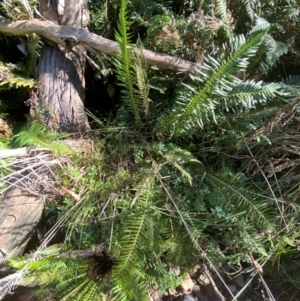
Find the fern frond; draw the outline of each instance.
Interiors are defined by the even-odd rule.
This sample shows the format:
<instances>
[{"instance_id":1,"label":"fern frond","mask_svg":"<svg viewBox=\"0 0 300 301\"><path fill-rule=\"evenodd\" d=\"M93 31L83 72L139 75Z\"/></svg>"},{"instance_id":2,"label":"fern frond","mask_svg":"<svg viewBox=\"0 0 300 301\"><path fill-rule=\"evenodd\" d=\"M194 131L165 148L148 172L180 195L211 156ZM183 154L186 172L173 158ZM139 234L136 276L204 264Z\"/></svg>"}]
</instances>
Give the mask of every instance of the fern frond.
<instances>
[{"instance_id":1,"label":"fern frond","mask_svg":"<svg viewBox=\"0 0 300 301\"><path fill-rule=\"evenodd\" d=\"M288 53L290 47L289 44L280 41L276 41L271 35L267 34L266 34L264 38L264 41L266 45L268 50L267 53L267 63L271 66L273 66L281 56Z\"/></svg>"},{"instance_id":2,"label":"fern frond","mask_svg":"<svg viewBox=\"0 0 300 301\"><path fill-rule=\"evenodd\" d=\"M220 16L223 22L227 23L227 16L226 18L227 10L227 5L225 0L216 0L216 6L215 10L217 15Z\"/></svg>"},{"instance_id":3,"label":"fern frond","mask_svg":"<svg viewBox=\"0 0 300 301\"><path fill-rule=\"evenodd\" d=\"M46 148L52 150L56 154L68 154L72 153L72 149L66 144L58 140L58 135L48 130L46 127L35 121L30 124L30 125L26 130L22 131L15 136L17 142L22 146L37 146Z\"/></svg>"},{"instance_id":4,"label":"fern frond","mask_svg":"<svg viewBox=\"0 0 300 301\"><path fill-rule=\"evenodd\" d=\"M288 53L290 48L289 44L280 41L276 41L270 34L266 34L263 42L260 46L256 56L250 62L248 70L251 72L259 71L263 74L267 74L276 64L281 56Z\"/></svg>"},{"instance_id":5,"label":"fern frond","mask_svg":"<svg viewBox=\"0 0 300 301\"><path fill-rule=\"evenodd\" d=\"M27 67L27 76L35 76L35 71L37 63L37 61L40 56L41 41L40 38L35 34L33 34L27 37L27 48L28 52Z\"/></svg>"},{"instance_id":6,"label":"fern frond","mask_svg":"<svg viewBox=\"0 0 300 301\"><path fill-rule=\"evenodd\" d=\"M297 86L300 90L300 75L291 75L285 79L284 82L287 85L292 85Z\"/></svg>"},{"instance_id":7,"label":"fern frond","mask_svg":"<svg viewBox=\"0 0 300 301\"><path fill-rule=\"evenodd\" d=\"M245 9L245 10L249 17L252 21L254 20L255 6L257 2L257 0L241 0L242 7L243 5Z\"/></svg>"},{"instance_id":8,"label":"fern frond","mask_svg":"<svg viewBox=\"0 0 300 301\"><path fill-rule=\"evenodd\" d=\"M205 178L207 182L213 187L213 190L218 192L220 197L222 197L225 205L228 202L236 208L234 215L230 216L230 220L237 222L240 216L246 216L259 225L272 228L270 222L271 218L270 205L268 201L265 201L256 197L256 196L249 194L247 187L243 188L241 184L242 180L238 178L238 174L234 177L230 177L221 173L218 174L207 170L205 172Z\"/></svg>"},{"instance_id":9,"label":"fern frond","mask_svg":"<svg viewBox=\"0 0 300 301\"><path fill-rule=\"evenodd\" d=\"M141 241L142 234L144 230L145 224L146 212L139 212L134 215L134 219L130 220L126 226L122 237L120 243L122 247L122 253L118 259L119 262L116 268L116 270L120 273L126 268L136 255L137 249Z\"/></svg>"},{"instance_id":10,"label":"fern frond","mask_svg":"<svg viewBox=\"0 0 300 301\"><path fill-rule=\"evenodd\" d=\"M98 260L93 257L77 259L70 257L73 255L67 256L65 252L66 258L58 258L62 255L56 253L62 250L62 246L52 248L51 247L44 250L40 255L45 257L31 262L29 258L10 259L10 265L20 269L24 268L23 276L17 284L27 286L33 286L38 285L42 287L40 293L43 294L48 291L46 289L55 287L56 294L60 296L60 300L67 301L101 301L106 299L104 294L101 292L105 281L105 275L103 273L101 260L105 261L104 266L107 266L106 257L98 256Z\"/></svg>"},{"instance_id":11,"label":"fern frond","mask_svg":"<svg viewBox=\"0 0 300 301\"><path fill-rule=\"evenodd\" d=\"M253 80L245 81L236 80L232 86L231 90L226 93L226 96L216 98L216 101L227 109L239 109L243 108L248 109L255 108L258 103L264 103L271 99L284 93L282 88L280 84L275 83L265 84L262 82L256 82Z\"/></svg>"},{"instance_id":12,"label":"fern frond","mask_svg":"<svg viewBox=\"0 0 300 301\"><path fill-rule=\"evenodd\" d=\"M18 66L11 64L4 64L0 61L0 91L3 90L7 90L13 88L21 88L19 87L33 88L36 84L36 82L32 79L21 75L17 73L18 69Z\"/></svg>"},{"instance_id":13,"label":"fern frond","mask_svg":"<svg viewBox=\"0 0 300 301\"><path fill-rule=\"evenodd\" d=\"M182 176L188 179L188 181L192 186L192 177L188 171L183 167L184 164L189 163L195 162L196 163L200 163L191 153L172 144L164 145L160 142L155 148L156 152L161 155L168 161L163 164L167 163L173 166L180 171Z\"/></svg>"},{"instance_id":14,"label":"fern frond","mask_svg":"<svg viewBox=\"0 0 300 301\"><path fill-rule=\"evenodd\" d=\"M136 77L135 79L134 69L131 56L131 47L130 38L132 37L128 32L129 28L132 23L131 21L128 21L128 13L126 9L127 5L127 0L121 0L121 6L119 16L119 21L117 25L117 29L115 33L115 37L118 44L118 53L114 63L117 73L117 77L119 81L119 85L125 88L122 90L123 96L123 100L128 109L133 115L135 123L139 124L141 119L140 112L142 105L142 103L139 97L137 89L136 90L135 85Z\"/></svg>"},{"instance_id":15,"label":"fern frond","mask_svg":"<svg viewBox=\"0 0 300 301\"><path fill-rule=\"evenodd\" d=\"M154 178L152 173L150 173L146 175L137 186L135 195L131 202L130 207L132 208L137 201L142 202L143 205L147 205L149 199L152 195L151 190L152 192L153 186Z\"/></svg>"},{"instance_id":16,"label":"fern frond","mask_svg":"<svg viewBox=\"0 0 300 301\"><path fill-rule=\"evenodd\" d=\"M148 296L146 293L145 288L143 284L139 279L139 275L133 267L129 267L129 268L118 274L112 277L112 291L114 295L113 300L120 301L148 301Z\"/></svg>"},{"instance_id":17,"label":"fern frond","mask_svg":"<svg viewBox=\"0 0 300 301\"><path fill-rule=\"evenodd\" d=\"M176 107L170 116L166 117L163 121L163 125L168 127L173 126L172 136L187 132L197 124L201 127L203 127L203 117L208 118L210 115L215 120L214 110L217 104L215 97L222 92L222 90L227 89L228 84L233 77L230 77L230 74L242 71L247 67L249 58L254 56L262 40L268 29L268 24L260 24L255 28L247 39L242 35L235 37L231 42L231 46L233 53L229 58L219 62L212 57L208 57L198 74L199 77L191 76L194 81L200 82L200 89L185 84L185 88L179 97L179 100Z\"/></svg>"},{"instance_id":18,"label":"fern frond","mask_svg":"<svg viewBox=\"0 0 300 301\"><path fill-rule=\"evenodd\" d=\"M299 75L296 75L292 76L287 77L289 78L284 79L282 84L285 91L290 94L290 97L299 97L300 93L300 77Z\"/></svg>"}]
</instances>

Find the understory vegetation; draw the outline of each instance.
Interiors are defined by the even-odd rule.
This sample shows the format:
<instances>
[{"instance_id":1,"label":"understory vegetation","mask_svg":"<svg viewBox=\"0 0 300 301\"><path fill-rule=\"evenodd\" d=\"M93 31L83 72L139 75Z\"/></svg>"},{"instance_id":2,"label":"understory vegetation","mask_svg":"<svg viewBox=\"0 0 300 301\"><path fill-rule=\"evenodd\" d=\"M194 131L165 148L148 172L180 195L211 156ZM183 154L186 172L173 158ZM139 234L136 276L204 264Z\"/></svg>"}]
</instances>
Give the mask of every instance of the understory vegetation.
<instances>
[{"instance_id":1,"label":"understory vegetation","mask_svg":"<svg viewBox=\"0 0 300 301\"><path fill-rule=\"evenodd\" d=\"M184 275L200 263L220 272L226 264L236 268L237 274L253 269L252 278L267 276L269 280L280 284L287 283L299 289L300 274L298 269L300 241L299 208L300 178L299 174L300 152L300 73L299 3L295 1L201 1L151 0L143 1L127 0L91 1L90 2L91 19L90 30L117 41L119 48L116 58L91 51L90 56L101 68L93 72L94 79L106 92L88 100L87 110L93 130L87 133L57 133L47 130L41 122L25 116L25 101L29 102L38 84L34 81L34 69L38 61L41 42L37 36L27 37L27 55L20 62L18 54L7 53L20 42L1 34L0 67L0 118L12 125L14 135L0 138L0 148L6 149L24 146L48 148L59 162L48 175L44 218L47 234L39 247L21 257L8 260L9 264L22 274L16 284L40 287L40 294L52 292L58 300L97 300L138 301L149 300L149 290L158 286L162 294L169 288L177 287ZM187 74L147 66L141 54L144 48L186 59L198 64L197 71ZM0 174L3 179L0 188L4 193L14 174L10 160L2 160ZM14 19L24 18L24 14L18 12L3 2L0 13ZM171 268L174 264L180 266L181 276L176 277ZM64 140L74 140L81 145L74 150ZM110 107L101 110L101 101L104 94ZM23 174L18 182L28 183L29 178Z\"/></svg>"}]
</instances>

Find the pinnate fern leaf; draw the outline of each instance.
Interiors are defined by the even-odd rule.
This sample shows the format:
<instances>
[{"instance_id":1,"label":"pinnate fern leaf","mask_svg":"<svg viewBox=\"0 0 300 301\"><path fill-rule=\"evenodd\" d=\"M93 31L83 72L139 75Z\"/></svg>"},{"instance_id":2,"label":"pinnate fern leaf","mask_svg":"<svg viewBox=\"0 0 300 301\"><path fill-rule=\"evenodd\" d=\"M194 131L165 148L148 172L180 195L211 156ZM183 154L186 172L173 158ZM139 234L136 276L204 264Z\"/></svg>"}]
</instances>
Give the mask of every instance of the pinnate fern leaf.
<instances>
[{"instance_id":1,"label":"pinnate fern leaf","mask_svg":"<svg viewBox=\"0 0 300 301\"><path fill-rule=\"evenodd\" d=\"M48 130L46 127L37 122L32 122L27 129L22 131L15 136L17 142L22 146L28 146L43 147L52 150L56 154L68 154L72 153L72 149L66 144L59 140L57 134Z\"/></svg>"},{"instance_id":2,"label":"pinnate fern leaf","mask_svg":"<svg viewBox=\"0 0 300 301\"><path fill-rule=\"evenodd\" d=\"M137 90L135 86L135 82L136 80L134 72L134 66L131 55L132 55L130 39L131 39L132 35L128 33L129 28L132 22L128 20L128 13L126 9L127 5L127 0L121 0L121 6L119 16L119 21L117 25L117 29L115 33L115 37L119 47L117 56L114 62L117 74L117 77L119 81L119 85L125 88L122 90L123 96L123 100L126 106L133 116L136 124L140 124L140 111L142 106L142 102L140 98Z\"/></svg>"},{"instance_id":3,"label":"pinnate fern leaf","mask_svg":"<svg viewBox=\"0 0 300 301\"><path fill-rule=\"evenodd\" d=\"M217 105L216 96L222 94L222 90L227 89L228 84L235 79L231 74L245 70L248 64L249 58L254 56L269 27L267 23L257 25L246 39L242 34L232 39L230 44L233 53L227 58L222 59L220 62L213 58L208 56L197 76L191 76L194 82L200 82L199 87L196 87L184 84L185 88L181 92L176 106L171 114L163 119L162 124L165 127L172 127L172 135L184 134L197 125L203 128L203 117L216 119L214 111Z\"/></svg>"},{"instance_id":4,"label":"pinnate fern leaf","mask_svg":"<svg viewBox=\"0 0 300 301\"><path fill-rule=\"evenodd\" d=\"M145 221L146 213L144 212L140 212L135 214L134 218L131 219L125 227L125 232L120 242L122 249L122 253L118 259L119 263L116 268L119 273L123 271L130 263L137 254L137 250L140 244L145 225Z\"/></svg>"},{"instance_id":5,"label":"pinnate fern leaf","mask_svg":"<svg viewBox=\"0 0 300 301\"><path fill-rule=\"evenodd\" d=\"M118 301L145 301L149 299L146 293L145 288L139 278L139 273L135 273L135 269L133 267L125 270L121 273L119 273L112 279L113 285L112 289L114 296L113 300Z\"/></svg>"}]
</instances>

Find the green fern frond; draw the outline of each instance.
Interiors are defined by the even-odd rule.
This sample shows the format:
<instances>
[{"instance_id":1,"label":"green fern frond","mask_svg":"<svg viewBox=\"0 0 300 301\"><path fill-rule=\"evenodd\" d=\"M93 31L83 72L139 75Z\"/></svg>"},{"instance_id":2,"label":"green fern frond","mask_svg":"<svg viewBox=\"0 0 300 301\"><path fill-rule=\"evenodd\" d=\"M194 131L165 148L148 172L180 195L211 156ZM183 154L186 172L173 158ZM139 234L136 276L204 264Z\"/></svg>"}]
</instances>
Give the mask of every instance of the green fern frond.
<instances>
[{"instance_id":1,"label":"green fern frond","mask_svg":"<svg viewBox=\"0 0 300 301\"><path fill-rule=\"evenodd\" d=\"M102 292L102 286L105 282L105 278L103 276L99 276L100 270L95 267L95 261L89 258L79 259L74 259L70 257L64 258L59 258L57 252L62 249L61 245L59 248L48 248L41 253L47 253L46 257L31 262L26 258L13 259L9 261L10 266L18 267L18 269L25 268L23 275L18 284L25 286L33 286L37 285L41 286L41 294L47 293L47 289L55 287L56 294L60 296L60 300L69 301L99 301L106 300L105 296ZM48 254L50 251L51 255Z\"/></svg>"},{"instance_id":2,"label":"green fern frond","mask_svg":"<svg viewBox=\"0 0 300 301\"><path fill-rule=\"evenodd\" d=\"M219 196L223 198L224 204L229 203L236 208L235 214L230 217L231 221L238 220L241 216L246 216L259 225L271 228L270 219L271 214L269 202L261 199L255 196L248 193L247 185L244 189L241 184L243 180L236 177L239 175L234 176L234 177L220 173L210 172L209 170L205 170L205 179L209 185L211 185L214 191L218 192Z\"/></svg>"},{"instance_id":3,"label":"green fern frond","mask_svg":"<svg viewBox=\"0 0 300 301\"><path fill-rule=\"evenodd\" d=\"M137 256L136 252L141 241L142 234L144 230L145 224L146 212L140 212L136 213L132 219L128 221L128 225L126 225L124 231L123 236L120 241L120 245L122 246L122 252L118 258L118 264L116 270L120 273L127 268L129 264L133 259L133 258Z\"/></svg>"},{"instance_id":4,"label":"green fern frond","mask_svg":"<svg viewBox=\"0 0 300 301\"><path fill-rule=\"evenodd\" d=\"M68 286L66 283L73 282L75 278L85 278L87 266L87 261L78 261L67 259L59 259L52 257L47 257L33 262L23 261L26 266L26 271L25 275L21 280L19 284L27 286L42 285L48 286L56 283L57 287L62 288L62 289ZM10 262L10 266L16 266L16 262ZM18 265L20 266L20 262Z\"/></svg>"},{"instance_id":5,"label":"green fern frond","mask_svg":"<svg viewBox=\"0 0 300 301\"><path fill-rule=\"evenodd\" d=\"M32 89L36 84L36 82L32 79L18 74L18 66L11 64L4 64L0 61L0 91L3 90L7 90L13 88L18 88L23 87Z\"/></svg>"},{"instance_id":6,"label":"green fern frond","mask_svg":"<svg viewBox=\"0 0 300 301\"><path fill-rule=\"evenodd\" d=\"M271 35L267 34L266 34L264 38L264 41L266 45L268 50L267 53L267 63L271 66L273 66L281 56L288 53L290 47L289 44L280 41L276 41Z\"/></svg>"},{"instance_id":7,"label":"green fern frond","mask_svg":"<svg viewBox=\"0 0 300 301\"><path fill-rule=\"evenodd\" d=\"M167 163L173 166L180 171L182 176L188 179L188 181L192 186L192 177L190 174L183 166L185 164L194 162L195 163L200 163L191 153L172 144L165 145L162 143L160 143L155 146L155 150L158 154L163 156L163 157L168 161L163 163L163 164Z\"/></svg>"},{"instance_id":8,"label":"green fern frond","mask_svg":"<svg viewBox=\"0 0 300 301\"><path fill-rule=\"evenodd\" d=\"M40 38L35 34L33 34L27 37L27 48L28 52L27 67L27 76L35 76L35 71L37 63L37 61L40 56L40 48L42 47Z\"/></svg>"},{"instance_id":9,"label":"green fern frond","mask_svg":"<svg viewBox=\"0 0 300 301\"><path fill-rule=\"evenodd\" d=\"M291 94L290 95L290 97L299 97L300 93L300 76L298 75L293 75L295 76L290 76L287 78L283 80L283 89L285 89L287 93Z\"/></svg>"},{"instance_id":10,"label":"green fern frond","mask_svg":"<svg viewBox=\"0 0 300 301\"><path fill-rule=\"evenodd\" d=\"M248 69L251 72L259 71L263 74L267 74L276 64L281 56L288 53L290 48L289 44L280 41L276 41L270 34L266 34L263 42L260 46L256 56L252 58L250 63Z\"/></svg>"},{"instance_id":11,"label":"green fern frond","mask_svg":"<svg viewBox=\"0 0 300 301\"><path fill-rule=\"evenodd\" d=\"M241 3L249 17L252 21L254 20L255 12L255 6L257 2L257 0L242 0Z\"/></svg>"},{"instance_id":12,"label":"green fern frond","mask_svg":"<svg viewBox=\"0 0 300 301\"><path fill-rule=\"evenodd\" d=\"M227 23L227 15L226 17L227 11L227 5L225 0L216 0L216 7L215 12L216 10L216 15L220 16L220 18L221 18L223 22Z\"/></svg>"},{"instance_id":13,"label":"green fern frond","mask_svg":"<svg viewBox=\"0 0 300 301\"><path fill-rule=\"evenodd\" d=\"M15 136L17 142L22 146L36 146L46 148L52 150L56 154L70 154L74 151L66 144L58 140L59 138L56 133L49 131L46 127L35 121L30 124L30 125L26 130L22 131Z\"/></svg>"},{"instance_id":14,"label":"green fern frond","mask_svg":"<svg viewBox=\"0 0 300 301\"><path fill-rule=\"evenodd\" d=\"M71 300L78 301L102 301L103 299L100 288L99 283L95 282L88 278L86 278L81 281L82 282L76 283L72 286L68 286L67 292L66 294L66 290L63 294L63 297L59 300L64 301L73 301Z\"/></svg>"},{"instance_id":15,"label":"green fern frond","mask_svg":"<svg viewBox=\"0 0 300 301\"><path fill-rule=\"evenodd\" d=\"M19 76L15 76L6 81L2 81L0 84L0 90L7 90L11 88L18 88L23 87L30 88L30 89L35 87L36 83L33 79L23 77Z\"/></svg>"},{"instance_id":16,"label":"green fern frond","mask_svg":"<svg viewBox=\"0 0 300 301\"><path fill-rule=\"evenodd\" d=\"M197 124L203 128L203 118L211 117L215 120L214 110L217 104L215 99L216 95L222 95L222 90L227 89L228 85L233 78L230 74L243 71L247 67L249 58L254 56L262 40L268 29L268 24L258 24L252 31L247 39L242 35L238 36L231 40L231 46L233 54L229 58L219 62L212 57L208 57L199 72L197 76L190 76L195 81L200 82L200 89L195 87L189 86L185 84L185 88L180 95L176 107L170 116L166 117L163 121L163 125L168 127L173 126L172 136L187 132Z\"/></svg>"},{"instance_id":17,"label":"green fern frond","mask_svg":"<svg viewBox=\"0 0 300 301\"><path fill-rule=\"evenodd\" d=\"M130 205L131 209L134 206L137 201L142 202L143 205L147 205L148 202L150 197L152 197L152 195L151 191L153 191L154 174L150 173L146 175L137 186L135 189L136 191L135 195Z\"/></svg>"},{"instance_id":18,"label":"green fern frond","mask_svg":"<svg viewBox=\"0 0 300 301\"><path fill-rule=\"evenodd\" d=\"M119 85L125 88L122 90L123 96L123 100L125 104L128 109L133 115L135 123L139 124L141 119L140 112L142 105L142 103L139 97L138 92L135 86L136 78L134 72L134 66L132 60L131 46L130 39L132 35L128 33L128 31L132 22L128 20L128 13L126 9L127 5L127 0L121 0L121 6L119 16L119 21L117 25L117 29L115 33L115 37L118 44L118 53L114 63L117 73L117 77L119 81Z\"/></svg>"},{"instance_id":19,"label":"green fern frond","mask_svg":"<svg viewBox=\"0 0 300 301\"><path fill-rule=\"evenodd\" d=\"M147 301L148 299L145 288L143 284L140 280L139 273L137 273L133 266L129 268L116 275L112 278L112 291L114 295L113 300L118 301Z\"/></svg>"},{"instance_id":20,"label":"green fern frond","mask_svg":"<svg viewBox=\"0 0 300 301\"><path fill-rule=\"evenodd\" d=\"M229 85L230 91L226 92L226 96L216 98L216 101L226 108L226 110L231 109L239 109L243 108L248 109L255 108L258 103L264 103L273 98L280 95L284 94L283 90L280 84L273 83L267 84L262 83L264 82L256 82L253 80L245 81L236 80L233 85Z\"/></svg>"},{"instance_id":21,"label":"green fern frond","mask_svg":"<svg viewBox=\"0 0 300 301\"><path fill-rule=\"evenodd\" d=\"M287 85L295 85L299 87L300 90L300 75L291 75L285 79L284 82Z\"/></svg>"}]
</instances>

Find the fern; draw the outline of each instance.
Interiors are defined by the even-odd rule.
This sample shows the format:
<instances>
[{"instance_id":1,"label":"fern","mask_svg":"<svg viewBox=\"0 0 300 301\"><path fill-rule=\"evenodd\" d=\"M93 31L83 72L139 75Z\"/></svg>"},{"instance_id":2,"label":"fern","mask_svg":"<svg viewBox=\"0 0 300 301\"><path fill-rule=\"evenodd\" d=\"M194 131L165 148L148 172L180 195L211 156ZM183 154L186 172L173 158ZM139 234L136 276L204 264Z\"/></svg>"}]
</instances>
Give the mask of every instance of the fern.
<instances>
[{"instance_id":1,"label":"fern","mask_svg":"<svg viewBox=\"0 0 300 301\"><path fill-rule=\"evenodd\" d=\"M138 94L138 92L135 86L135 81L134 66L132 60L131 46L130 39L132 35L128 33L129 28L132 23L131 21L128 21L128 13L126 9L127 5L127 0L122 0L120 9L119 20L115 34L116 41L118 42L118 53L116 59L114 60L114 64L116 68L117 76L119 81L119 85L124 88L122 91L123 96L123 100L127 108L133 116L134 121L137 125L140 124L141 118L141 114L142 102Z\"/></svg>"},{"instance_id":2,"label":"fern","mask_svg":"<svg viewBox=\"0 0 300 301\"><path fill-rule=\"evenodd\" d=\"M192 184L192 177L189 172L185 169L183 165L185 164L194 162L195 163L200 163L191 153L186 150L184 150L172 144L165 145L162 143L160 143L155 146L155 150L158 154L163 156L166 160L167 161L163 164L169 164L174 167L181 172L181 175L187 179L190 184L191 186Z\"/></svg>"},{"instance_id":3,"label":"fern","mask_svg":"<svg viewBox=\"0 0 300 301\"><path fill-rule=\"evenodd\" d=\"M23 76L18 73L22 73L17 65L9 64L4 64L0 61L0 91L3 90L8 90L12 88L21 88L19 87L31 88L35 87L36 83L34 80L24 76Z\"/></svg>"},{"instance_id":4,"label":"fern","mask_svg":"<svg viewBox=\"0 0 300 301\"><path fill-rule=\"evenodd\" d=\"M35 121L30 124L30 125L27 129L18 133L15 137L16 141L22 146L30 146L41 147L46 148L52 150L56 154L68 154L72 153L72 149L66 144L58 140L58 137L56 133L49 131L46 127Z\"/></svg>"},{"instance_id":5,"label":"fern","mask_svg":"<svg viewBox=\"0 0 300 301\"><path fill-rule=\"evenodd\" d=\"M273 66L275 66L274 65L282 55L287 54L289 50L289 44L278 41L276 41L273 37L268 34L266 35L265 36L264 41L266 45L268 50L267 53L267 61L268 65Z\"/></svg>"},{"instance_id":6,"label":"fern","mask_svg":"<svg viewBox=\"0 0 300 301\"><path fill-rule=\"evenodd\" d=\"M235 79L229 74L236 72L240 72L247 67L249 58L255 55L257 49L268 29L268 25L262 24L254 28L247 40L242 35L238 36L231 41L231 45L233 53L228 59L225 59L220 63L212 57L208 57L203 65L201 70L198 75L203 77L191 76L194 81L200 81L200 89L184 84L185 88L181 93L177 102L177 107L173 110L172 114L163 120L163 126L172 127L172 135L176 135L186 133L197 124L202 128L204 115L207 118L212 117L215 121L215 115L214 110L217 104L215 97L218 95L226 94L227 85Z\"/></svg>"},{"instance_id":7,"label":"fern","mask_svg":"<svg viewBox=\"0 0 300 301\"><path fill-rule=\"evenodd\" d=\"M269 202L264 201L248 193L247 185L244 189L241 184L241 179L239 179L237 174L235 177L230 177L227 175L223 176L221 172L220 174L213 173L208 170L205 171L206 180L210 186L212 185L213 190L217 191L223 199L224 203L228 201L235 206L236 210L236 216L232 215L230 218L231 222L238 222L238 218L242 215L247 216L254 222L259 224L265 227L271 227L270 220L271 215Z\"/></svg>"},{"instance_id":8,"label":"fern","mask_svg":"<svg viewBox=\"0 0 300 301\"><path fill-rule=\"evenodd\" d=\"M37 65L37 61L40 56L41 41L39 37L35 34L31 34L33 35L28 36L27 41L28 56L27 63L27 76L31 76L35 77L35 70Z\"/></svg>"},{"instance_id":9,"label":"fern","mask_svg":"<svg viewBox=\"0 0 300 301\"><path fill-rule=\"evenodd\" d=\"M120 244L122 248L122 252L118 259L118 264L116 268L119 274L126 268L127 268L132 261L137 255L137 250L141 243L142 234L144 230L145 226L146 213L144 212L134 213L134 218L130 219L125 227L123 235L120 241Z\"/></svg>"},{"instance_id":10,"label":"fern","mask_svg":"<svg viewBox=\"0 0 300 301\"><path fill-rule=\"evenodd\" d=\"M266 34L263 42L260 46L256 57L252 59L250 64L248 70L252 71L253 70L257 71L258 70L263 74L267 74L269 73L271 69L275 67L278 61L281 56L288 53L290 48L289 44L280 41L276 41L271 35L267 34Z\"/></svg>"},{"instance_id":11,"label":"fern","mask_svg":"<svg viewBox=\"0 0 300 301\"><path fill-rule=\"evenodd\" d=\"M140 280L139 274L135 268L132 266L127 269L123 271L116 276L112 278L113 286L112 291L114 295L113 300L120 301L147 301L148 299L145 288Z\"/></svg>"},{"instance_id":12,"label":"fern","mask_svg":"<svg viewBox=\"0 0 300 301\"><path fill-rule=\"evenodd\" d=\"M226 1L224 0L216 0L216 8L215 10L217 15L220 16L222 21L226 23L227 23L227 8Z\"/></svg>"},{"instance_id":13,"label":"fern","mask_svg":"<svg viewBox=\"0 0 300 301\"><path fill-rule=\"evenodd\" d=\"M254 80L244 81L236 80L232 85L228 85L228 90L225 96L216 97L217 103L220 103L220 107L224 107L227 109L225 110L234 109L235 111L239 111L244 108L249 109L255 108L258 103L264 103L271 99L275 98L277 96L284 95L285 93L282 88L280 84L273 83L267 84L262 83L264 82L255 82Z\"/></svg>"},{"instance_id":14,"label":"fern","mask_svg":"<svg viewBox=\"0 0 300 301\"><path fill-rule=\"evenodd\" d=\"M251 20L252 21L254 20L255 14L255 6L257 2L257 0L243 0L241 1L242 7L243 5L245 9L247 13L247 14Z\"/></svg>"},{"instance_id":15,"label":"fern","mask_svg":"<svg viewBox=\"0 0 300 301\"><path fill-rule=\"evenodd\" d=\"M56 294L60 295L60 300L65 301L84 301L101 301L106 300L106 296L102 292L102 287L107 279L98 275L102 271L99 267L99 260L87 258L85 259L74 259L70 256L62 259L59 253L62 249L61 245L59 248L50 247L42 252L41 252L39 260L31 261L26 258L14 259L10 260L10 265L18 269L23 268L24 270L23 276L18 285L33 286L37 285L42 286L39 294L48 294L53 288L55 285ZM105 262L103 266L107 265Z\"/></svg>"}]
</instances>

